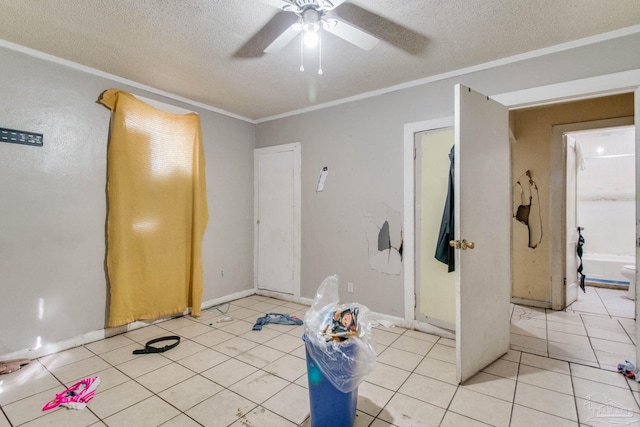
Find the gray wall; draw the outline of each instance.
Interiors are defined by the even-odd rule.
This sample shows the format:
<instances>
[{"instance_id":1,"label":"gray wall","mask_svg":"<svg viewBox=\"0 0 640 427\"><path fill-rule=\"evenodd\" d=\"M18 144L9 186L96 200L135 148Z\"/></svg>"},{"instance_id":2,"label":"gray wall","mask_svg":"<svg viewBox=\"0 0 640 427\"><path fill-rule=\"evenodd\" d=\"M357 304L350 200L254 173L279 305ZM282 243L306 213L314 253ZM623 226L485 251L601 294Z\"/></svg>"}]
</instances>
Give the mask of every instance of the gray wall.
<instances>
[{"instance_id":1,"label":"gray wall","mask_svg":"<svg viewBox=\"0 0 640 427\"><path fill-rule=\"evenodd\" d=\"M489 95L633 69L640 68L640 34L625 37L472 73L317 111L258 124L257 147L263 147L298 141L302 144L302 247L301 296L311 298L324 277L336 273L340 276L342 301L359 301L375 311L397 316L404 316L403 280L401 275L390 275L371 268L368 261L368 244L363 223L370 217L378 218L378 226L388 216L387 205L392 211L403 212L403 129L405 124L453 115L454 84L461 83ZM329 174L324 192L316 194L315 186L322 166L328 166ZM346 281L354 281L355 294L346 293Z\"/></svg>"},{"instance_id":2,"label":"gray wall","mask_svg":"<svg viewBox=\"0 0 640 427\"><path fill-rule=\"evenodd\" d=\"M0 127L44 133L44 147L40 148L0 142L0 322L3 326L0 336L0 355L35 347L38 337L44 345L105 328L107 290L104 269L106 204L105 200L106 158L110 111L96 102L102 91L114 87L195 111L200 114L206 159L207 191L210 219L203 243L204 301L253 288L252 260L253 248L253 151L255 143L255 125L205 110L199 109L106 79L0 47ZM38 313L42 305L42 319Z\"/></svg>"},{"instance_id":3,"label":"gray wall","mask_svg":"<svg viewBox=\"0 0 640 427\"><path fill-rule=\"evenodd\" d=\"M0 47L0 126L44 133L45 146L40 148L0 143L0 322L4 325L0 337L0 355L34 347L38 336L44 345L104 328L107 291L104 272L105 180L109 111L95 102L106 88L116 87L196 111L201 117L207 168L207 186L210 220L203 244L205 300L253 288L253 148L299 141L302 145L302 296L312 298L323 277L338 272L342 285L342 301L358 301L381 313L404 316L402 275L389 274L370 268L367 229L388 219L395 239L399 231L403 206L403 124L453 115L453 84L460 82L489 95L640 67L640 34L534 59L528 60L297 116L254 125L208 111L201 110L111 81ZM321 167L329 166L329 174L324 193L314 192ZM347 294L344 288L348 280L355 283L355 294ZM40 298L43 302L42 319L38 318Z\"/></svg>"}]
</instances>

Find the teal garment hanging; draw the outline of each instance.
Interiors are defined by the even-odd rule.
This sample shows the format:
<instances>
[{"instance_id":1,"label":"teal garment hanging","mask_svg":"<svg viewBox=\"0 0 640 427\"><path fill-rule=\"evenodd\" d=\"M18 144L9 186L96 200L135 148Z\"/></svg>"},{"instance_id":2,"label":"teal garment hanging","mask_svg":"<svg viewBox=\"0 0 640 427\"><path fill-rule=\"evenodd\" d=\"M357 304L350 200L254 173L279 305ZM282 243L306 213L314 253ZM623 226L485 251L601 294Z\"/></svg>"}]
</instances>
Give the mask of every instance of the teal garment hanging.
<instances>
[{"instance_id":1,"label":"teal garment hanging","mask_svg":"<svg viewBox=\"0 0 640 427\"><path fill-rule=\"evenodd\" d=\"M454 152L455 144L451 149L449 154L450 164L448 188L447 197L445 202L437 244L436 246L435 259L443 263L448 265L448 272L453 272L455 269L455 248L451 247L449 242L455 239L455 232L454 228L455 222L454 197L455 186L454 167L455 162L454 159L455 155Z\"/></svg>"}]
</instances>

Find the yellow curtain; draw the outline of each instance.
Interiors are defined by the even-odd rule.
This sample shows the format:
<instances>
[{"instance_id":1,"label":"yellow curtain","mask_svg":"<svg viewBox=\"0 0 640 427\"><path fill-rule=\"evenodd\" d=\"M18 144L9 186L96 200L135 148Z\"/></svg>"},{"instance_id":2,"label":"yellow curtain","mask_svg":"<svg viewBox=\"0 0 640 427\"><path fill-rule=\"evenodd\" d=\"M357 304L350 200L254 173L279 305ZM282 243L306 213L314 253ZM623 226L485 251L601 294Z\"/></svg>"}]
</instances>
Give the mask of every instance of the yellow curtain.
<instances>
[{"instance_id":1,"label":"yellow curtain","mask_svg":"<svg viewBox=\"0 0 640 427\"><path fill-rule=\"evenodd\" d=\"M111 88L102 94L100 102L112 110L110 138L107 153L107 272L110 285L109 328L144 319L153 319L182 312L190 306L192 315L199 316L202 297L202 273L201 242L208 219L205 182L205 167L199 116L194 113L183 115L169 113L156 109L128 93Z\"/></svg>"}]
</instances>

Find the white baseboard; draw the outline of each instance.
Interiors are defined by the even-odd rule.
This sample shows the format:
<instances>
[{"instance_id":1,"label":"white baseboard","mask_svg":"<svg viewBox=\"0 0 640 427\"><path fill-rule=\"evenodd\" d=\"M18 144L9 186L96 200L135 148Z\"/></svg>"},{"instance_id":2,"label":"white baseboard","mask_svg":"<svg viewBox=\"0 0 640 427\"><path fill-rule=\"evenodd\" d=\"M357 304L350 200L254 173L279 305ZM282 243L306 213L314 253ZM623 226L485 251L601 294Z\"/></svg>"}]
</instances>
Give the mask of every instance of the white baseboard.
<instances>
[{"instance_id":1,"label":"white baseboard","mask_svg":"<svg viewBox=\"0 0 640 427\"><path fill-rule=\"evenodd\" d=\"M269 297L281 300L298 303L300 299L295 297L294 295L281 293L262 289L256 289L255 294L262 296Z\"/></svg>"},{"instance_id":2,"label":"white baseboard","mask_svg":"<svg viewBox=\"0 0 640 427\"><path fill-rule=\"evenodd\" d=\"M419 331L447 338L455 339L455 333L441 325L436 325L423 321L415 320L411 321L407 321L403 318L375 312L371 312L371 320L389 322L396 326ZM455 325L452 325L452 329L455 329Z\"/></svg>"},{"instance_id":3,"label":"white baseboard","mask_svg":"<svg viewBox=\"0 0 640 427\"><path fill-rule=\"evenodd\" d=\"M3 355L0 355L0 360L23 359L34 359L117 335L143 327L169 320L177 316L173 316L149 322L138 321L118 327L101 329L83 334L67 339L53 343L48 343L37 349L26 349ZM406 322L404 318L371 311L370 316L373 321L383 321L403 328L412 329L449 338L455 338L454 334L447 330L425 322L417 321ZM252 288L222 297L209 300L202 302L201 309L206 309L238 299L256 294L299 303L305 305L311 306L314 299L301 297L296 300L293 296L284 295L262 290L257 291ZM186 310L183 314L188 314L191 310Z\"/></svg>"},{"instance_id":4,"label":"white baseboard","mask_svg":"<svg viewBox=\"0 0 640 427\"><path fill-rule=\"evenodd\" d=\"M0 355L0 360L23 359L35 359L89 343L114 336L152 324L162 322L171 318L164 318L150 323L138 321L122 326L111 328L107 328L89 332L70 338L60 341L45 344L39 348L25 349L4 355Z\"/></svg>"},{"instance_id":5,"label":"white baseboard","mask_svg":"<svg viewBox=\"0 0 640 427\"><path fill-rule=\"evenodd\" d=\"M419 321L417 320L413 322L413 329L423 332L455 340L455 324L452 329L443 327L442 325L437 325L429 323L424 321Z\"/></svg>"},{"instance_id":6,"label":"white baseboard","mask_svg":"<svg viewBox=\"0 0 640 427\"><path fill-rule=\"evenodd\" d=\"M392 324L398 327L406 327L404 318L389 315L382 313L374 312L370 312L370 317L372 321L376 321L382 324L384 323L388 324Z\"/></svg>"},{"instance_id":7,"label":"white baseboard","mask_svg":"<svg viewBox=\"0 0 640 427\"><path fill-rule=\"evenodd\" d=\"M404 318L376 312L370 312L370 317L372 321L382 321L387 324L391 322L394 326L417 330L423 332L451 339L455 339L455 333L441 325L433 325L429 323L417 320L411 321L405 321ZM298 303L311 306L313 302L313 299L300 297ZM451 330L455 330L455 325L446 325L451 326Z\"/></svg>"},{"instance_id":8,"label":"white baseboard","mask_svg":"<svg viewBox=\"0 0 640 427\"><path fill-rule=\"evenodd\" d=\"M143 327L169 320L175 316L171 316L150 322L137 321L126 325L112 328L107 328L89 332L70 338L64 340L46 344L36 349L25 349L0 356L0 360L25 359L35 359L72 348L117 335ZM205 301L201 303L201 309L205 309L237 299L243 298L255 294L255 289L249 289L244 291L239 292L222 297ZM187 309L182 315L188 314L191 310Z\"/></svg>"},{"instance_id":9,"label":"white baseboard","mask_svg":"<svg viewBox=\"0 0 640 427\"><path fill-rule=\"evenodd\" d=\"M314 300L310 298L300 297L298 302L301 304L307 305L310 306L312 305Z\"/></svg>"},{"instance_id":10,"label":"white baseboard","mask_svg":"<svg viewBox=\"0 0 640 427\"><path fill-rule=\"evenodd\" d=\"M541 308L550 308L552 307L551 302L534 300L527 299L515 297L511 297L511 303L521 305L534 307Z\"/></svg>"},{"instance_id":11,"label":"white baseboard","mask_svg":"<svg viewBox=\"0 0 640 427\"><path fill-rule=\"evenodd\" d=\"M251 288L243 291L238 292L222 297L205 301L201 305L201 309L207 309L217 305L223 304L234 300L243 298L256 294L255 289Z\"/></svg>"}]
</instances>

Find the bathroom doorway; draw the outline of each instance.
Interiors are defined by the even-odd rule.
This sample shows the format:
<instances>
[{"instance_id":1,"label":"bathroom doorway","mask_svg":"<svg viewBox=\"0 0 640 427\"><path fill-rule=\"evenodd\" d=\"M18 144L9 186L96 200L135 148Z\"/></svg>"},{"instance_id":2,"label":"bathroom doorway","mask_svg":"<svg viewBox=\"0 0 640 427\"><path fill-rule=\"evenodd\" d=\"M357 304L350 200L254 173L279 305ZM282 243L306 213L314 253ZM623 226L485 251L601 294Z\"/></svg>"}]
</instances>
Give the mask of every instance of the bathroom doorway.
<instances>
[{"instance_id":1,"label":"bathroom doorway","mask_svg":"<svg viewBox=\"0 0 640 427\"><path fill-rule=\"evenodd\" d=\"M630 240L630 257L626 258L627 264L635 261L635 217L636 213L635 198L635 129L633 116L584 122L553 126L552 161L559 165L552 169L552 180L563 182L561 201L555 198L563 209L561 224L552 221L551 225L561 239L553 242L551 252L560 255L552 258L552 309L561 310L573 303L583 292L579 289L580 279L577 270L580 261L577 254L578 227L584 228L581 232L585 240L583 248L583 272L587 277L584 282L600 279L603 285L605 280L620 281L614 277L620 277L621 266L613 277L610 272L615 268L612 261L607 265L601 262L604 254L609 253L610 262L617 251L611 247L620 245L620 240ZM617 207L627 205L625 220L602 217L608 212L612 212ZM620 237L620 231L612 232L609 227L629 222L629 217L631 222L624 237ZM624 133L625 142L610 142L605 146L605 142L615 137L619 141ZM610 163L616 164L621 161L615 171L608 169ZM609 269L608 278L604 277L604 268ZM621 255L616 261L623 262ZM601 235L607 236L604 243ZM557 191L552 198L559 196ZM631 141L626 140L630 135Z\"/></svg>"},{"instance_id":2,"label":"bathroom doorway","mask_svg":"<svg viewBox=\"0 0 640 427\"><path fill-rule=\"evenodd\" d=\"M635 265L635 222L636 218L635 199L636 195L635 152L635 126L624 126L584 130L565 134L567 143L575 146L576 159L575 168L577 225L583 229L582 233L585 239L583 259L584 275L588 284L603 286L629 285L629 280L622 275L622 268L626 265Z\"/></svg>"}]
</instances>

